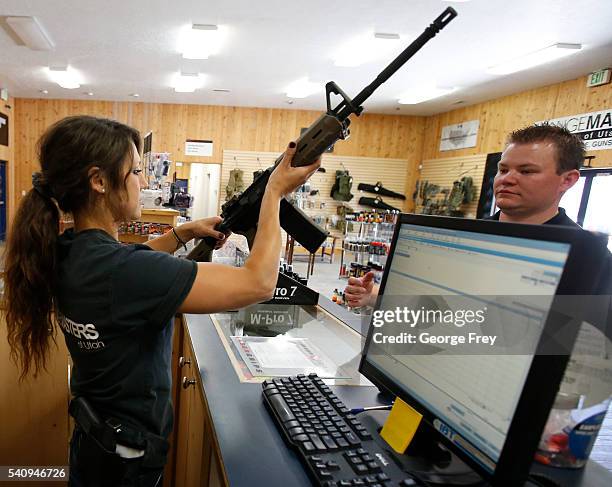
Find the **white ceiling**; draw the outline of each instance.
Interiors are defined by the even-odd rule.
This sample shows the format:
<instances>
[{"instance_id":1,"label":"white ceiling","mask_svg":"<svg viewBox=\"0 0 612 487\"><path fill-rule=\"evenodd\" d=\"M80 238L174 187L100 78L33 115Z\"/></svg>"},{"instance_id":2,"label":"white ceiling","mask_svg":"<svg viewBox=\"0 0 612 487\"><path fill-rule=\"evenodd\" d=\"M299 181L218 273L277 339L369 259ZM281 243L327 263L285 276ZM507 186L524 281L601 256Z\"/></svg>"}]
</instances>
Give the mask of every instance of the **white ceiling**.
<instances>
[{"instance_id":1,"label":"white ceiling","mask_svg":"<svg viewBox=\"0 0 612 487\"><path fill-rule=\"evenodd\" d=\"M450 4L460 14L364 104L365 112L428 115L467 105L536 87L578 77L594 70L612 65L612 0L474 0L464 3L436 0L355 0L347 1L309 0L117 0L0 0L0 16L36 16L54 41L56 50L42 53L18 45L8 32L0 28L0 82L15 97L39 97L75 99L134 100L130 93L140 93L139 101L148 102L268 107L323 110L325 105L323 92L289 103L283 91L293 81L304 76L322 84L332 79L353 97L385 67L390 58L351 68L335 67L331 58L332 52L356 34L371 31L401 34L405 46ZM219 54L207 60L185 61L178 51L180 29L192 23L224 25L230 30L230 38ZM581 52L550 64L506 76L491 76L484 69L503 60L559 42L584 44ZM422 85L459 86L459 91L438 99L411 106L397 104L398 96ZM65 90L49 80L44 68L50 65L69 64L81 73L85 81L79 90ZM193 93L175 93L171 86L172 76L180 70L205 73L205 86ZM213 93L216 88L231 89L230 93Z\"/></svg>"}]
</instances>

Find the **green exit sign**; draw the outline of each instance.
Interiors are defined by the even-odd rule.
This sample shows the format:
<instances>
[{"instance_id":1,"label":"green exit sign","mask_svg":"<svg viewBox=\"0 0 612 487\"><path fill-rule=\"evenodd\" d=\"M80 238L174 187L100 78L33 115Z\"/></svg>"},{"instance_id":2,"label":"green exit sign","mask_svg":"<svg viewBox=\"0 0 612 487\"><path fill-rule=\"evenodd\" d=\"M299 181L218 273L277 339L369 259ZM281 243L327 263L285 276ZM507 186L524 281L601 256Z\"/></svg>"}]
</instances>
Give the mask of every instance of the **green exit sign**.
<instances>
[{"instance_id":1,"label":"green exit sign","mask_svg":"<svg viewBox=\"0 0 612 487\"><path fill-rule=\"evenodd\" d=\"M589 74L587 81L587 87L593 87L603 85L609 83L611 78L611 69L607 68Z\"/></svg>"}]
</instances>

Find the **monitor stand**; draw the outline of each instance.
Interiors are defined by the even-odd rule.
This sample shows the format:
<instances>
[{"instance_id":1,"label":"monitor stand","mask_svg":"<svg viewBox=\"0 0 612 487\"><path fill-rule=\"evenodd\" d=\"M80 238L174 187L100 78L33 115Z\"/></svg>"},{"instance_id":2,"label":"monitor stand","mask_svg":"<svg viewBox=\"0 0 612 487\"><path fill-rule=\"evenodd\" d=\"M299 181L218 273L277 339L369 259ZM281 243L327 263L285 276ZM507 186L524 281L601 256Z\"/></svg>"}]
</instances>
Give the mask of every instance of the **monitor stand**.
<instances>
[{"instance_id":1,"label":"monitor stand","mask_svg":"<svg viewBox=\"0 0 612 487\"><path fill-rule=\"evenodd\" d=\"M436 439L440 434L429 425L422 423L405 453L401 454L395 453L380 435L382 424L386 418L386 414L372 411L361 416L360 421L372 434L375 439L386 451L402 470L434 485L457 486L482 486L488 484L474 470L456 455L439 443Z\"/></svg>"}]
</instances>

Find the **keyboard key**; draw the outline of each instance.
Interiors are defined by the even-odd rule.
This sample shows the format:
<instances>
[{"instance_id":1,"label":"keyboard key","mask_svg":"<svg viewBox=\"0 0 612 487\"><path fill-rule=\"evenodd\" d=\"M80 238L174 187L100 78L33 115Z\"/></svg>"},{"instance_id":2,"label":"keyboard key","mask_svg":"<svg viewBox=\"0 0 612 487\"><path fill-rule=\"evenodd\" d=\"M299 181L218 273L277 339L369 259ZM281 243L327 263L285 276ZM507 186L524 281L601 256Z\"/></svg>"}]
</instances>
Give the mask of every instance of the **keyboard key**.
<instances>
[{"instance_id":1,"label":"keyboard key","mask_svg":"<svg viewBox=\"0 0 612 487\"><path fill-rule=\"evenodd\" d=\"M267 397L269 402L269 403L279 417L282 422L290 421L295 420L295 417L287 405L284 399L278 394L274 394Z\"/></svg>"},{"instance_id":2,"label":"keyboard key","mask_svg":"<svg viewBox=\"0 0 612 487\"><path fill-rule=\"evenodd\" d=\"M345 438L351 445L357 445L361 444L361 441L351 432L347 432L343 434Z\"/></svg>"},{"instance_id":3,"label":"keyboard key","mask_svg":"<svg viewBox=\"0 0 612 487\"><path fill-rule=\"evenodd\" d=\"M361 432L358 432L358 436L363 440L368 440L372 439L372 437L369 432L365 431Z\"/></svg>"},{"instance_id":4,"label":"keyboard key","mask_svg":"<svg viewBox=\"0 0 612 487\"><path fill-rule=\"evenodd\" d=\"M360 464L358 465L353 465L353 468L357 474L363 474L368 473L368 469L366 465Z\"/></svg>"},{"instance_id":5,"label":"keyboard key","mask_svg":"<svg viewBox=\"0 0 612 487\"><path fill-rule=\"evenodd\" d=\"M338 446L332 437L328 435L322 435L320 439L324 442L328 449L333 450L339 449L338 448Z\"/></svg>"},{"instance_id":6,"label":"keyboard key","mask_svg":"<svg viewBox=\"0 0 612 487\"><path fill-rule=\"evenodd\" d=\"M300 424L298 421L294 420L293 420L285 423L284 426L287 430L288 429L294 428L300 426Z\"/></svg>"},{"instance_id":7,"label":"keyboard key","mask_svg":"<svg viewBox=\"0 0 612 487\"><path fill-rule=\"evenodd\" d=\"M305 451L308 452L313 452L315 449L314 445L311 442L307 441L308 442L304 442L302 446Z\"/></svg>"},{"instance_id":8,"label":"keyboard key","mask_svg":"<svg viewBox=\"0 0 612 487\"><path fill-rule=\"evenodd\" d=\"M387 474L383 473L381 473L377 475L377 477L378 481L383 482L390 480Z\"/></svg>"},{"instance_id":9,"label":"keyboard key","mask_svg":"<svg viewBox=\"0 0 612 487\"><path fill-rule=\"evenodd\" d=\"M331 473L329 471L325 470L320 470L322 471L317 472L317 476L323 480L331 479L333 477Z\"/></svg>"},{"instance_id":10,"label":"keyboard key","mask_svg":"<svg viewBox=\"0 0 612 487\"><path fill-rule=\"evenodd\" d=\"M400 484L399 483L400 487L408 487L418 485L414 479L412 479L408 478L410 479L404 479Z\"/></svg>"},{"instance_id":11,"label":"keyboard key","mask_svg":"<svg viewBox=\"0 0 612 487\"><path fill-rule=\"evenodd\" d=\"M381 467L374 461L367 463L367 466L370 472L375 473L379 472L381 471Z\"/></svg>"},{"instance_id":12,"label":"keyboard key","mask_svg":"<svg viewBox=\"0 0 612 487\"><path fill-rule=\"evenodd\" d=\"M344 448L349 447L349 443L345 440L342 438L338 438L337 437L336 442L340 448Z\"/></svg>"},{"instance_id":13,"label":"keyboard key","mask_svg":"<svg viewBox=\"0 0 612 487\"><path fill-rule=\"evenodd\" d=\"M318 451L325 451L328 449L327 448L318 435L314 434L310 434L309 437L315 447Z\"/></svg>"},{"instance_id":14,"label":"keyboard key","mask_svg":"<svg viewBox=\"0 0 612 487\"><path fill-rule=\"evenodd\" d=\"M341 480L338 485L344 487L348 487L352 486L352 481L350 480Z\"/></svg>"},{"instance_id":15,"label":"keyboard key","mask_svg":"<svg viewBox=\"0 0 612 487\"><path fill-rule=\"evenodd\" d=\"M317 463L322 462L322 457L318 456L312 456L308 458L311 462L312 463Z\"/></svg>"},{"instance_id":16,"label":"keyboard key","mask_svg":"<svg viewBox=\"0 0 612 487\"><path fill-rule=\"evenodd\" d=\"M363 448L360 448L356 450L356 453L359 455L365 455L369 453Z\"/></svg>"},{"instance_id":17,"label":"keyboard key","mask_svg":"<svg viewBox=\"0 0 612 487\"><path fill-rule=\"evenodd\" d=\"M363 462L359 456L354 456L349 459L349 464L354 465L358 465L363 463Z\"/></svg>"},{"instance_id":18,"label":"keyboard key","mask_svg":"<svg viewBox=\"0 0 612 487\"><path fill-rule=\"evenodd\" d=\"M305 434L301 434L293 437L291 438L296 442L305 442L310 440L309 436Z\"/></svg>"},{"instance_id":19,"label":"keyboard key","mask_svg":"<svg viewBox=\"0 0 612 487\"><path fill-rule=\"evenodd\" d=\"M331 460L327 462L327 469L331 471L340 470L340 467L338 463L332 460Z\"/></svg>"},{"instance_id":20,"label":"keyboard key","mask_svg":"<svg viewBox=\"0 0 612 487\"><path fill-rule=\"evenodd\" d=\"M305 433L305 431L303 428L297 427L289 430L289 434L292 438L297 435L300 435Z\"/></svg>"},{"instance_id":21,"label":"keyboard key","mask_svg":"<svg viewBox=\"0 0 612 487\"><path fill-rule=\"evenodd\" d=\"M366 478L365 476L365 481L371 484L373 484L377 482L376 478L372 476L367 476Z\"/></svg>"}]
</instances>

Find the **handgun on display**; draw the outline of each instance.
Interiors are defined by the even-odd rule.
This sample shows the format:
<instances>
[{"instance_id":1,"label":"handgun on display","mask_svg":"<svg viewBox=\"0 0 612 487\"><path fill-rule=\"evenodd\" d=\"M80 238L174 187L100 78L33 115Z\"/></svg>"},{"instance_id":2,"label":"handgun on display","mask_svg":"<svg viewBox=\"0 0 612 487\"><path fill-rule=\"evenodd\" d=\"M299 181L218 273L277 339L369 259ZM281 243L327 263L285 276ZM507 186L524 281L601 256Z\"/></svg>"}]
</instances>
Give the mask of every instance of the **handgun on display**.
<instances>
[{"instance_id":1,"label":"handgun on display","mask_svg":"<svg viewBox=\"0 0 612 487\"><path fill-rule=\"evenodd\" d=\"M366 87L352 100L333 81L326 83L326 95L327 111L316 120L298 139L296 151L291 164L295 167L306 166L313 163L332 145L339 140L349 138L350 114L360 115L363 109L361 105L378 87L388 79L456 16L457 12L449 6L432 24L382 71L371 84ZM216 227L220 232L241 234L245 236L251 249L256 234L260 208L264 192L269 178L276 165L280 163L284 154L281 154L272 167L267 169L242 193L234 196L222 206L221 216L224 220ZM326 239L328 233L317 225L302 211L283 198L280 209L280 226L308 251L314 253ZM213 237L205 237L187 257L197 261L210 261L216 241ZM338 95L343 99L333 109L331 105L331 94Z\"/></svg>"}]
</instances>

